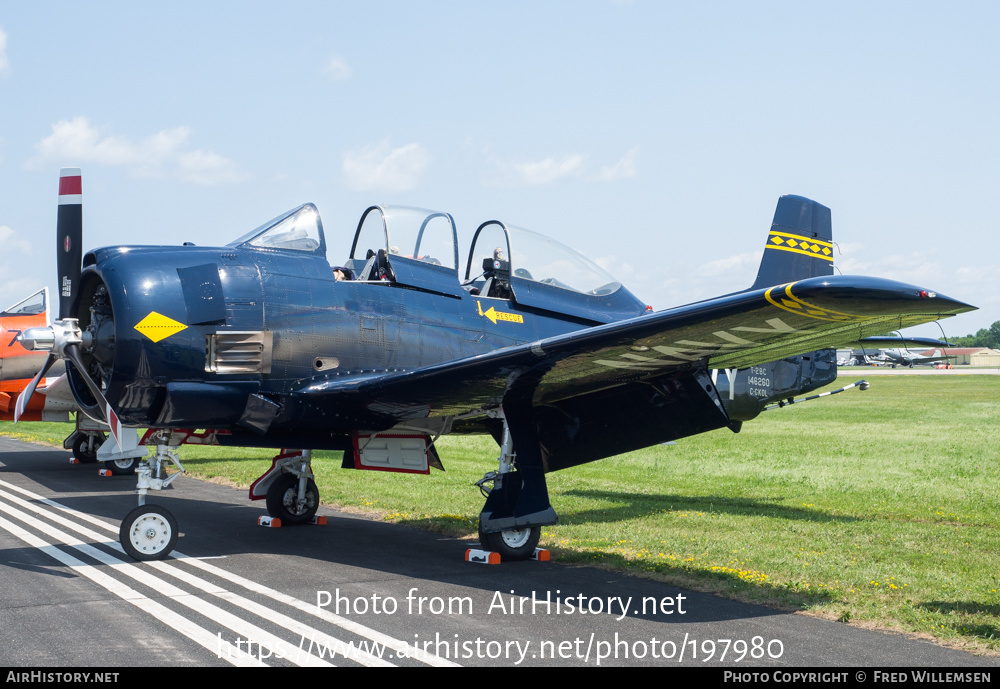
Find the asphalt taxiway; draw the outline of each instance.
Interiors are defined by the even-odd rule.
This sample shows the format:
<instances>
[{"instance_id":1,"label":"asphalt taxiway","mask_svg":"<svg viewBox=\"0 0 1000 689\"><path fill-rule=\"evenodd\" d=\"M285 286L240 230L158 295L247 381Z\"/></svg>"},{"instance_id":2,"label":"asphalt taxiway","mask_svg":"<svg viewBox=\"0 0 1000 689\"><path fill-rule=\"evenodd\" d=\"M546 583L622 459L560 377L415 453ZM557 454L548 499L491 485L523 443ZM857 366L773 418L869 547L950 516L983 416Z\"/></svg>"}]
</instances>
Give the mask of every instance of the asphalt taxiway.
<instances>
[{"instance_id":1,"label":"asphalt taxiway","mask_svg":"<svg viewBox=\"0 0 1000 689\"><path fill-rule=\"evenodd\" d=\"M779 670L807 666L878 667L903 666L952 667L1000 665L1000 659L972 655L899 634L885 633L732 601L602 569L528 561L491 566L464 562L463 555L470 543L321 508L328 525L273 529L256 526L264 506L250 503L242 491L183 476L172 489L149 498L174 512L181 530L174 558L158 563L134 563L121 552L116 539L121 518L136 505L134 477L98 477L96 465L70 465L67 452L0 437L0 623L6 642L0 646L0 667L257 666L397 665L408 666L658 666L685 665Z\"/></svg>"}]
</instances>

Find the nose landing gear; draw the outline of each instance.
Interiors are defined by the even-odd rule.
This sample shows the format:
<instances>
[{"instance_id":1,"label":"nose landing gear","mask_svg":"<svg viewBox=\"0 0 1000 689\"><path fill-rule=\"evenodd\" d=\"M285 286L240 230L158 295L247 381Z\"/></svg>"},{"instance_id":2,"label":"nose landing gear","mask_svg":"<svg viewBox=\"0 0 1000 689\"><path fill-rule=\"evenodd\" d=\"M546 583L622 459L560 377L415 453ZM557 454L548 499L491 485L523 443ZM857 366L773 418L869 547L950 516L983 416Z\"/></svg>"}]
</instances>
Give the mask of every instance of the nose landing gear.
<instances>
[{"instance_id":1,"label":"nose landing gear","mask_svg":"<svg viewBox=\"0 0 1000 689\"><path fill-rule=\"evenodd\" d=\"M157 436L155 455L143 459L136 470L139 506L132 510L124 519L119 530L119 540L126 553L138 561L160 560L169 556L176 544L179 533L177 523L171 512L162 506L144 504L148 490L161 490L169 486L184 470L176 454L171 448L177 446L168 444L172 438L169 433ZM165 477L165 469L167 462L174 464L180 471Z\"/></svg>"}]
</instances>

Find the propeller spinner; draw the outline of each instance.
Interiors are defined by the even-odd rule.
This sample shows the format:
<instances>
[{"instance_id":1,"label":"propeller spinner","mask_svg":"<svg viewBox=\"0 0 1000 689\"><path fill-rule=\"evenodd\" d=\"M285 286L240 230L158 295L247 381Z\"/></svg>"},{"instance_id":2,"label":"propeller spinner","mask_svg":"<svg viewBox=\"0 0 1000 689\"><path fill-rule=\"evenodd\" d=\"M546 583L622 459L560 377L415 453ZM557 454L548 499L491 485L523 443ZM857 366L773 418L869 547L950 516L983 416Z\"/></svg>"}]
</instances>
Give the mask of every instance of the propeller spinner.
<instances>
[{"instance_id":1,"label":"propeller spinner","mask_svg":"<svg viewBox=\"0 0 1000 689\"><path fill-rule=\"evenodd\" d=\"M57 262L59 293L59 319L48 327L27 329L17 338L28 351L49 351L46 362L18 398L15 408L15 422L19 419L43 377L57 359L63 359L73 366L96 401L101 416L99 420L109 424L117 442L121 430L116 415L98 386L88 373L81 357L80 346L91 346L92 334L81 330L77 319L72 316L77 297L82 266L82 193L81 172L79 168L65 168L60 171L59 202L57 217Z\"/></svg>"}]
</instances>

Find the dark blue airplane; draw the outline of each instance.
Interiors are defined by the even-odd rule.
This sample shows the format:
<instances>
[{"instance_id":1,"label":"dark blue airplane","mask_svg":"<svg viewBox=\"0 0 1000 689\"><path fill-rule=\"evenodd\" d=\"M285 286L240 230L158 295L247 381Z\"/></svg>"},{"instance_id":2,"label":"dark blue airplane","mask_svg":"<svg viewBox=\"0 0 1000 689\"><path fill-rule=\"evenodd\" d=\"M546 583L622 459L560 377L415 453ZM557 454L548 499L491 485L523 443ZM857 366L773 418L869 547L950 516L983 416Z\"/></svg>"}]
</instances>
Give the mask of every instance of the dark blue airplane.
<instances>
[{"instance_id":1,"label":"dark blue airplane","mask_svg":"<svg viewBox=\"0 0 1000 689\"><path fill-rule=\"evenodd\" d=\"M81 257L80 170L67 168L61 176L59 225L60 321L23 333L25 347L50 352L45 366L18 402L22 407L51 363L64 358L74 395L86 415L109 424L117 438L122 426L153 428L157 452L138 469L140 504L121 524L121 545L136 559L164 558L177 542L177 522L163 506L145 504L145 493L170 484L161 471L188 428L215 429L209 439L224 445L341 450L344 467L425 473L440 463L432 441L442 434L491 434L500 446L499 467L479 482L488 495L479 520L483 546L511 559L532 555L542 526L557 522L546 488L545 473L719 428L735 431L770 405L831 383L837 376L835 348L892 330L954 315L975 308L919 287L876 278L834 275L830 209L800 196L780 197L755 283L747 290L656 313L591 261L551 239L495 220L479 225L462 268L453 218L448 213L376 205L364 211L343 266L330 266L320 215L312 204L301 205L222 247L117 246L92 250ZM282 455L251 490L252 497L265 497L271 515L291 523L311 520L320 502L307 452Z\"/></svg>"}]
</instances>

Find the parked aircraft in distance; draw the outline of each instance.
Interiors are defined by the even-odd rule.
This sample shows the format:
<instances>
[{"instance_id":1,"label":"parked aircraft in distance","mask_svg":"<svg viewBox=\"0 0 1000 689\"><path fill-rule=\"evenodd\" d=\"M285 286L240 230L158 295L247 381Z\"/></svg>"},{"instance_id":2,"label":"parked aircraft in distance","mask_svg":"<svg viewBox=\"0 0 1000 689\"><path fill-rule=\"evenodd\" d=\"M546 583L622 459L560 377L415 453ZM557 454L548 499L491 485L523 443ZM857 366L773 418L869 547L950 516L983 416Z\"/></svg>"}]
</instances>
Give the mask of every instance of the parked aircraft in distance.
<instances>
[{"instance_id":1,"label":"parked aircraft in distance","mask_svg":"<svg viewBox=\"0 0 1000 689\"><path fill-rule=\"evenodd\" d=\"M891 349L881 349L879 356L885 362L894 367L898 365L912 368L916 365L932 365L949 359L953 359L956 357L945 355L938 350L930 355L923 355L909 350L905 348L895 348Z\"/></svg>"}]
</instances>

